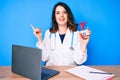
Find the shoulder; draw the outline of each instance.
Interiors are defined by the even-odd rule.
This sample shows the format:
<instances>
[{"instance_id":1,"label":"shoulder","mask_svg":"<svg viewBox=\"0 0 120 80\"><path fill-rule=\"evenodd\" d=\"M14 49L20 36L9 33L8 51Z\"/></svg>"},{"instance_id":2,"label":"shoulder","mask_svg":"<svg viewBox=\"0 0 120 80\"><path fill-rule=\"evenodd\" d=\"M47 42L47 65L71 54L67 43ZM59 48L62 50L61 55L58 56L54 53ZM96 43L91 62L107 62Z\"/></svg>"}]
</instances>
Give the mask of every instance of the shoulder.
<instances>
[{"instance_id":1,"label":"shoulder","mask_svg":"<svg viewBox=\"0 0 120 80\"><path fill-rule=\"evenodd\" d=\"M76 30L78 31L74 31L75 36L76 35L80 34L80 31Z\"/></svg>"},{"instance_id":2,"label":"shoulder","mask_svg":"<svg viewBox=\"0 0 120 80\"><path fill-rule=\"evenodd\" d=\"M51 33L49 29L45 31L45 36L49 36Z\"/></svg>"},{"instance_id":3,"label":"shoulder","mask_svg":"<svg viewBox=\"0 0 120 80\"><path fill-rule=\"evenodd\" d=\"M74 31L74 37L78 39L79 39L80 35L80 31L76 30L78 31Z\"/></svg>"},{"instance_id":4,"label":"shoulder","mask_svg":"<svg viewBox=\"0 0 120 80\"><path fill-rule=\"evenodd\" d=\"M49 29L44 32L47 33L47 34L51 32L50 31Z\"/></svg>"}]
</instances>

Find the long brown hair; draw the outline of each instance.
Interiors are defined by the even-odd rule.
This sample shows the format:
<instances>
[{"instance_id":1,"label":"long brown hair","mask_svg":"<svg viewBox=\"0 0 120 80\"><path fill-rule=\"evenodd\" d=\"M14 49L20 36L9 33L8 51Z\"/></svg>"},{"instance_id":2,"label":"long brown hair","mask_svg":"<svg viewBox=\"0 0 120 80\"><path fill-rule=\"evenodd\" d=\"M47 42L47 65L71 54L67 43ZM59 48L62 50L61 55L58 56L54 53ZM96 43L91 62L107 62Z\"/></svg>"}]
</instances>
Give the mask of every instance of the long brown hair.
<instances>
[{"instance_id":1,"label":"long brown hair","mask_svg":"<svg viewBox=\"0 0 120 80\"><path fill-rule=\"evenodd\" d=\"M57 32L58 30L58 24L55 19L55 13L56 7L60 5L60 6L64 7L68 14L68 18L67 27L72 31L77 31L77 26L74 22L74 18L72 13L68 5L62 2L58 2L54 7L53 9L52 16L52 27L50 28L50 32L53 33Z\"/></svg>"}]
</instances>

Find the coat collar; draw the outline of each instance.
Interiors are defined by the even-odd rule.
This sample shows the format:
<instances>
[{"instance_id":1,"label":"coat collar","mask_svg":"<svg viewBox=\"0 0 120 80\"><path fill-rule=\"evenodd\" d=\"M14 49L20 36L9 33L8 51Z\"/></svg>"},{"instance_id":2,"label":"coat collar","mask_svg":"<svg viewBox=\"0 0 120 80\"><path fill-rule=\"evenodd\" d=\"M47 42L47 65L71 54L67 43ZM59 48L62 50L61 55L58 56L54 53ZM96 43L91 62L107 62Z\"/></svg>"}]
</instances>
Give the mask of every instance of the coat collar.
<instances>
[{"instance_id":1,"label":"coat collar","mask_svg":"<svg viewBox=\"0 0 120 80\"><path fill-rule=\"evenodd\" d=\"M68 27L67 30L62 44L64 44L63 45L67 43L65 42L70 43L71 39L71 35L72 33ZM59 34L60 33L56 32L56 37L59 37L58 40L59 38L58 43L60 43L61 45L61 42Z\"/></svg>"}]
</instances>

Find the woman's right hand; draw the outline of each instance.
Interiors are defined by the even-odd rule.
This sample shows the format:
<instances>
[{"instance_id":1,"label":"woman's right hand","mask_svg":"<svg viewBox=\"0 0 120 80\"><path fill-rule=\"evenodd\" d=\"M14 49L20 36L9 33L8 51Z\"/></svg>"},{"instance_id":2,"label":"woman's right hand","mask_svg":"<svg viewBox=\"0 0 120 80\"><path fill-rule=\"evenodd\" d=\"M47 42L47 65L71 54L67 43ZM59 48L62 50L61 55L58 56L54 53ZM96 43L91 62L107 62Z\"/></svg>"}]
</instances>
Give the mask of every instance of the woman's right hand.
<instances>
[{"instance_id":1,"label":"woman's right hand","mask_svg":"<svg viewBox=\"0 0 120 80\"><path fill-rule=\"evenodd\" d=\"M38 41L42 41L42 30L39 28L35 28L33 33L38 39Z\"/></svg>"},{"instance_id":2,"label":"woman's right hand","mask_svg":"<svg viewBox=\"0 0 120 80\"><path fill-rule=\"evenodd\" d=\"M33 34L34 32L34 34L37 38L42 37L42 30L39 28L35 28Z\"/></svg>"}]
</instances>

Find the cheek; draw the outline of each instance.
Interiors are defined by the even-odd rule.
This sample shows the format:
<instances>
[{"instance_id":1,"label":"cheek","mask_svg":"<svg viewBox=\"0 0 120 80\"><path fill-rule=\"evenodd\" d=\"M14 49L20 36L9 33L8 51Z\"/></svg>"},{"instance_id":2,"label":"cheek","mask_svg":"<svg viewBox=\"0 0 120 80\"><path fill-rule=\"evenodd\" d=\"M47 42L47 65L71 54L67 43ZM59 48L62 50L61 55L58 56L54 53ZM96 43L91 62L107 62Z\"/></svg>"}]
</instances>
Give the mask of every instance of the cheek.
<instances>
[{"instance_id":1,"label":"cheek","mask_svg":"<svg viewBox=\"0 0 120 80\"><path fill-rule=\"evenodd\" d=\"M68 21L68 15L65 15L66 20Z\"/></svg>"},{"instance_id":2,"label":"cheek","mask_svg":"<svg viewBox=\"0 0 120 80\"><path fill-rule=\"evenodd\" d=\"M55 20L57 20L59 16L57 15L55 15Z\"/></svg>"},{"instance_id":3,"label":"cheek","mask_svg":"<svg viewBox=\"0 0 120 80\"><path fill-rule=\"evenodd\" d=\"M56 22L60 21L58 19L58 17L55 17Z\"/></svg>"},{"instance_id":4,"label":"cheek","mask_svg":"<svg viewBox=\"0 0 120 80\"><path fill-rule=\"evenodd\" d=\"M66 17L66 22L68 22L68 17Z\"/></svg>"}]
</instances>

